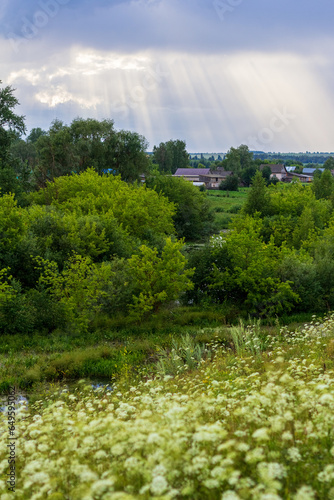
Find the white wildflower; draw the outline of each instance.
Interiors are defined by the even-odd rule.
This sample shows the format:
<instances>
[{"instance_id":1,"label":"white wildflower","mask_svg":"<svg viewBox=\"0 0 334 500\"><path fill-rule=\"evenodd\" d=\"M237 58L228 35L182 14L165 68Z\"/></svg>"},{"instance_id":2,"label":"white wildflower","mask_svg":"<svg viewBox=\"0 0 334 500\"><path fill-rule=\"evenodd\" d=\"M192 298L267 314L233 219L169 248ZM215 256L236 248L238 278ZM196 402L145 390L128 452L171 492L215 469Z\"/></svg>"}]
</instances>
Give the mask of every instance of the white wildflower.
<instances>
[{"instance_id":1,"label":"white wildflower","mask_svg":"<svg viewBox=\"0 0 334 500\"><path fill-rule=\"evenodd\" d=\"M260 441L263 440L269 440L268 431L269 431L268 428L259 428L261 429L257 429L252 435L253 438Z\"/></svg>"},{"instance_id":2,"label":"white wildflower","mask_svg":"<svg viewBox=\"0 0 334 500\"><path fill-rule=\"evenodd\" d=\"M299 448L293 447L292 447L287 450L287 451L289 458L292 462L297 462L301 460L302 458L298 449Z\"/></svg>"},{"instance_id":3,"label":"white wildflower","mask_svg":"<svg viewBox=\"0 0 334 500\"><path fill-rule=\"evenodd\" d=\"M103 450L98 450L95 454L95 456L94 454L95 459L99 460L107 458L107 453Z\"/></svg>"},{"instance_id":4,"label":"white wildflower","mask_svg":"<svg viewBox=\"0 0 334 500\"><path fill-rule=\"evenodd\" d=\"M323 394L319 399L319 401L321 404L325 404L332 403L334 400L333 396L331 394L325 393L327 394Z\"/></svg>"},{"instance_id":5,"label":"white wildflower","mask_svg":"<svg viewBox=\"0 0 334 500\"><path fill-rule=\"evenodd\" d=\"M324 470L320 473L318 475L318 480L321 482L327 482L329 483L334 480L334 465L332 464L328 465L327 465Z\"/></svg>"},{"instance_id":6,"label":"white wildflower","mask_svg":"<svg viewBox=\"0 0 334 500\"><path fill-rule=\"evenodd\" d=\"M35 442L31 440L24 442L24 448L27 453L30 454L34 453L36 448Z\"/></svg>"},{"instance_id":7,"label":"white wildflower","mask_svg":"<svg viewBox=\"0 0 334 500\"><path fill-rule=\"evenodd\" d=\"M218 480L214 479L208 479L203 482L204 486L208 488L209 489L219 488L220 484Z\"/></svg>"},{"instance_id":8,"label":"white wildflower","mask_svg":"<svg viewBox=\"0 0 334 500\"><path fill-rule=\"evenodd\" d=\"M283 433L282 436L282 440L286 440L286 441L294 439L293 438L293 434L292 436L291 432L287 431Z\"/></svg>"},{"instance_id":9,"label":"white wildflower","mask_svg":"<svg viewBox=\"0 0 334 500\"><path fill-rule=\"evenodd\" d=\"M38 450L43 453L44 452L48 451L49 447L44 443L42 443L38 445Z\"/></svg>"},{"instance_id":10,"label":"white wildflower","mask_svg":"<svg viewBox=\"0 0 334 500\"><path fill-rule=\"evenodd\" d=\"M109 490L109 491L113 491L113 487L114 483L112 480L108 479L103 479L105 480L101 480L97 481L93 484L91 488L91 492L94 497L96 496L100 496Z\"/></svg>"},{"instance_id":11,"label":"white wildflower","mask_svg":"<svg viewBox=\"0 0 334 500\"><path fill-rule=\"evenodd\" d=\"M298 489L297 493L293 496L293 500L312 500L314 499L316 494L312 488L308 486L302 486L302 487Z\"/></svg>"},{"instance_id":12,"label":"white wildflower","mask_svg":"<svg viewBox=\"0 0 334 500\"><path fill-rule=\"evenodd\" d=\"M161 436L157 433L150 433L147 438L147 443L150 444L158 444L162 442L163 440Z\"/></svg>"},{"instance_id":13,"label":"white wildflower","mask_svg":"<svg viewBox=\"0 0 334 500\"><path fill-rule=\"evenodd\" d=\"M151 492L155 495L161 495L167 490L168 486L168 484L164 476L158 475L153 478L150 489L151 489Z\"/></svg>"},{"instance_id":14,"label":"white wildflower","mask_svg":"<svg viewBox=\"0 0 334 500\"><path fill-rule=\"evenodd\" d=\"M238 494L231 490L226 490L228 491L224 492L221 498L221 500L240 500L240 498Z\"/></svg>"},{"instance_id":15,"label":"white wildflower","mask_svg":"<svg viewBox=\"0 0 334 500\"><path fill-rule=\"evenodd\" d=\"M281 498L279 495L272 493L264 493L266 494L262 494L259 498L259 500L282 500L282 496Z\"/></svg>"}]
</instances>

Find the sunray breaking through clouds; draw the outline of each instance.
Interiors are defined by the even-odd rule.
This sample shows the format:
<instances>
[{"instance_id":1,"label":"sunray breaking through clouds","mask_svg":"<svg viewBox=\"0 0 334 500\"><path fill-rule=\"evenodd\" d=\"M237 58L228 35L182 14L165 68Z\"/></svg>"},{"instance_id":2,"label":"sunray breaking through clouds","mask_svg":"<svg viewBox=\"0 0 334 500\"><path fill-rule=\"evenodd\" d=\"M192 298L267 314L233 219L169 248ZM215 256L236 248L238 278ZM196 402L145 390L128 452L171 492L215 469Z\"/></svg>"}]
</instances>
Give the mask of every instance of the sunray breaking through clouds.
<instances>
[{"instance_id":1,"label":"sunray breaking through clouds","mask_svg":"<svg viewBox=\"0 0 334 500\"><path fill-rule=\"evenodd\" d=\"M116 128L128 128L146 136L152 149L154 145L171 138L185 139L190 151L223 151L232 146L251 142L266 151L333 151L333 82L334 72L332 27L329 21L334 10L332 1L281 2L273 4L259 0L239 2L222 17L217 14L217 2L198 0L191 1L159 0L110 1L48 0L27 3L20 0L2 3L0 11L1 24L0 47L2 55L0 77L4 83L14 86L29 128L40 126L47 129L52 119L58 117L68 123L77 116L115 119ZM295 117L275 126L277 113ZM31 23L24 33L23 24Z\"/></svg>"}]
</instances>

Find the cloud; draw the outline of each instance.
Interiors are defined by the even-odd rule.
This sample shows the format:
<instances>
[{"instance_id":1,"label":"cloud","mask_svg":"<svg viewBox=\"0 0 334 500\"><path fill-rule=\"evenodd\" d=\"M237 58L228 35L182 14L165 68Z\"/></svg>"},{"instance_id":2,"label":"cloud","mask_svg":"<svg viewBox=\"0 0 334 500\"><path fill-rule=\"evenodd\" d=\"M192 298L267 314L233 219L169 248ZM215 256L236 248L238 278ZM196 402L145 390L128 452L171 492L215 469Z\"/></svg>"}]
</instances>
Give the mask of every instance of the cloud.
<instances>
[{"instance_id":1,"label":"cloud","mask_svg":"<svg viewBox=\"0 0 334 500\"><path fill-rule=\"evenodd\" d=\"M332 0L307 0L303 2L256 0L65 0L39 0L28 2L21 0L2 1L0 9L1 28L0 35L0 79L15 87L28 127L37 126L48 128L52 119L59 118L68 123L76 116L116 119L116 127L135 130L147 137L151 145L173 138L184 138L192 150L223 150L254 139L263 150L333 149L333 80L334 74L332 20L334 9ZM285 113L296 117L283 127L277 125L275 112Z\"/></svg>"},{"instance_id":2,"label":"cloud","mask_svg":"<svg viewBox=\"0 0 334 500\"><path fill-rule=\"evenodd\" d=\"M53 53L65 46L76 44L100 50L110 50L124 52L141 51L153 48L162 50L185 51L195 53L229 53L241 50L247 45L249 50L260 50L270 52L274 50L295 50L305 53L311 50L313 44L332 36L332 25L331 21L334 10L332 0L306 0L302 3L285 0L278 2L269 2L265 0L181 0L98 0L93 2L86 0L40 0L29 2L22 0L13 0L2 5L2 35L10 39L43 40L48 53ZM25 49L23 43L19 49Z\"/></svg>"},{"instance_id":3,"label":"cloud","mask_svg":"<svg viewBox=\"0 0 334 500\"><path fill-rule=\"evenodd\" d=\"M255 149L268 150L330 150L333 131L332 118L334 111L331 98L332 89L326 85L326 75L333 72L333 62L327 58L308 58L284 52L268 53L245 51L223 57L219 54L205 55L174 52L147 51L130 54L104 51L75 47L71 51L58 54L57 62L53 59L42 67L32 66L11 72L7 82L16 87L18 96L28 120L28 126L41 126L47 129L52 119L59 118L68 123L77 116L115 119L116 127L134 130L146 136L152 147L162 141L179 138L185 139L192 150L227 150L231 145L237 146L244 142ZM277 121L277 115L283 116L283 120ZM38 122L43 115L43 123Z\"/></svg>"}]
</instances>

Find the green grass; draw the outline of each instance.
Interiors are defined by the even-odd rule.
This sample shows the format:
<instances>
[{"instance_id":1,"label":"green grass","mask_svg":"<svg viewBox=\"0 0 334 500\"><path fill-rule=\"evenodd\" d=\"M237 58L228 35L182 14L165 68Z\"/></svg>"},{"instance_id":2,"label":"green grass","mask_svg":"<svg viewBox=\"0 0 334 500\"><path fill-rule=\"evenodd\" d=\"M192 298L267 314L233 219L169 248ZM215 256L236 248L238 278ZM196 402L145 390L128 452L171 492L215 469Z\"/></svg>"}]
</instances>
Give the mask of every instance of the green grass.
<instances>
[{"instance_id":1,"label":"green grass","mask_svg":"<svg viewBox=\"0 0 334 500\"><path fill-rule=\"evenodd\" d=\"M209 344L219 336L220 342L227 343L231 342L229 323L238 324L238 318L232 314L228 322L223 309L209 310L192 307L179 307L171 311L163 311L157 316L139 325L126 325L126 318L112 319L98 316L93 331L82 335L66 333L58 330L49 335L7 335L1 337L0 350L0 393L5 393L11 384L34 393L39 384L53 384L60 381L73 381L83 378L105 380L114 380L137 371L139 367L148 366L157 361L161 350L170 350L176 340L188 335L197 344ZM291 318L287 317L279 324L286 325L293 322L293 328L297 328L304 321L311 320L311 315L296 315ZM267 321L262 320L261 324L265 335L277 329L277 318ZM253 322L248 319L248 324Z\"/></svg>"},{"instance_id":2,"label":"green grass","mask_svg":"<svg viewBox=\"0 0 334 500\"><path fill-rule=\"evenodd\" d=\"M215 213L215 220L214 224L217 231L228 228L229 223L237 216L238 212L242 207L247 197L248 192L250 188L239 188L239 191L235 192L229 192L216 190L212 190L208 191L208 197Z\"/></svg>"},{"instance_id":3,"label":"green grass","mask_svg":"<svg viewBox=\"0 0 334 500\"><path fill-rule=\"evenodd\" d=\"M38 384L77 380L81 378L102 379L114 379L136 370L140 366L157 361L157 353L159 349L169 348L175 338L188 334L197 342L210 341L216 328L226 323L224 314L219 311L209 311L186 307L180 307L173 311L164 311L157 316L139 325L127 325L126 318L111 319L106 317L98 317L92 331L82 335L66 333L59 330L44 336L39 334L27 335L7 335L1 337L0 352L0 393L5 393L11 384L23 389L33 391Z\"/></svg>"}]
</instances>

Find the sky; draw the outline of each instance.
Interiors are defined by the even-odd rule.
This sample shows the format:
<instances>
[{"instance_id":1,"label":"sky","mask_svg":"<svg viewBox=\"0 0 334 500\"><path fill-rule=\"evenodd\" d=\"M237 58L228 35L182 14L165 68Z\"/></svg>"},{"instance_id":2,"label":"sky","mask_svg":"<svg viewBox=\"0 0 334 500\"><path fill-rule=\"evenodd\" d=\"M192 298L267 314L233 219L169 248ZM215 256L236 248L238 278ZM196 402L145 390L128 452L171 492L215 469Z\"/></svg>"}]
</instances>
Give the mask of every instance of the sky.
<instances>
[{"instance_id":1,"label":"sky","mask_svg":"<svg viewBox=\"0 0 334 500\"><path fill-rule=\"evenodd\" d=\"M26 117L27 128L40 127L47 130L56 117L68 125L75 118L113 119L117 130L124 129L134 131L146 137L150 151L161 142L180 139L185 141L189 152L225 152L231 147L247 144L250 149L271 152L334 151L334 0L57 0L0 0L0 78L3 86L11 84L21 105L15 110Z\"/></svg>"}]
</instances>

